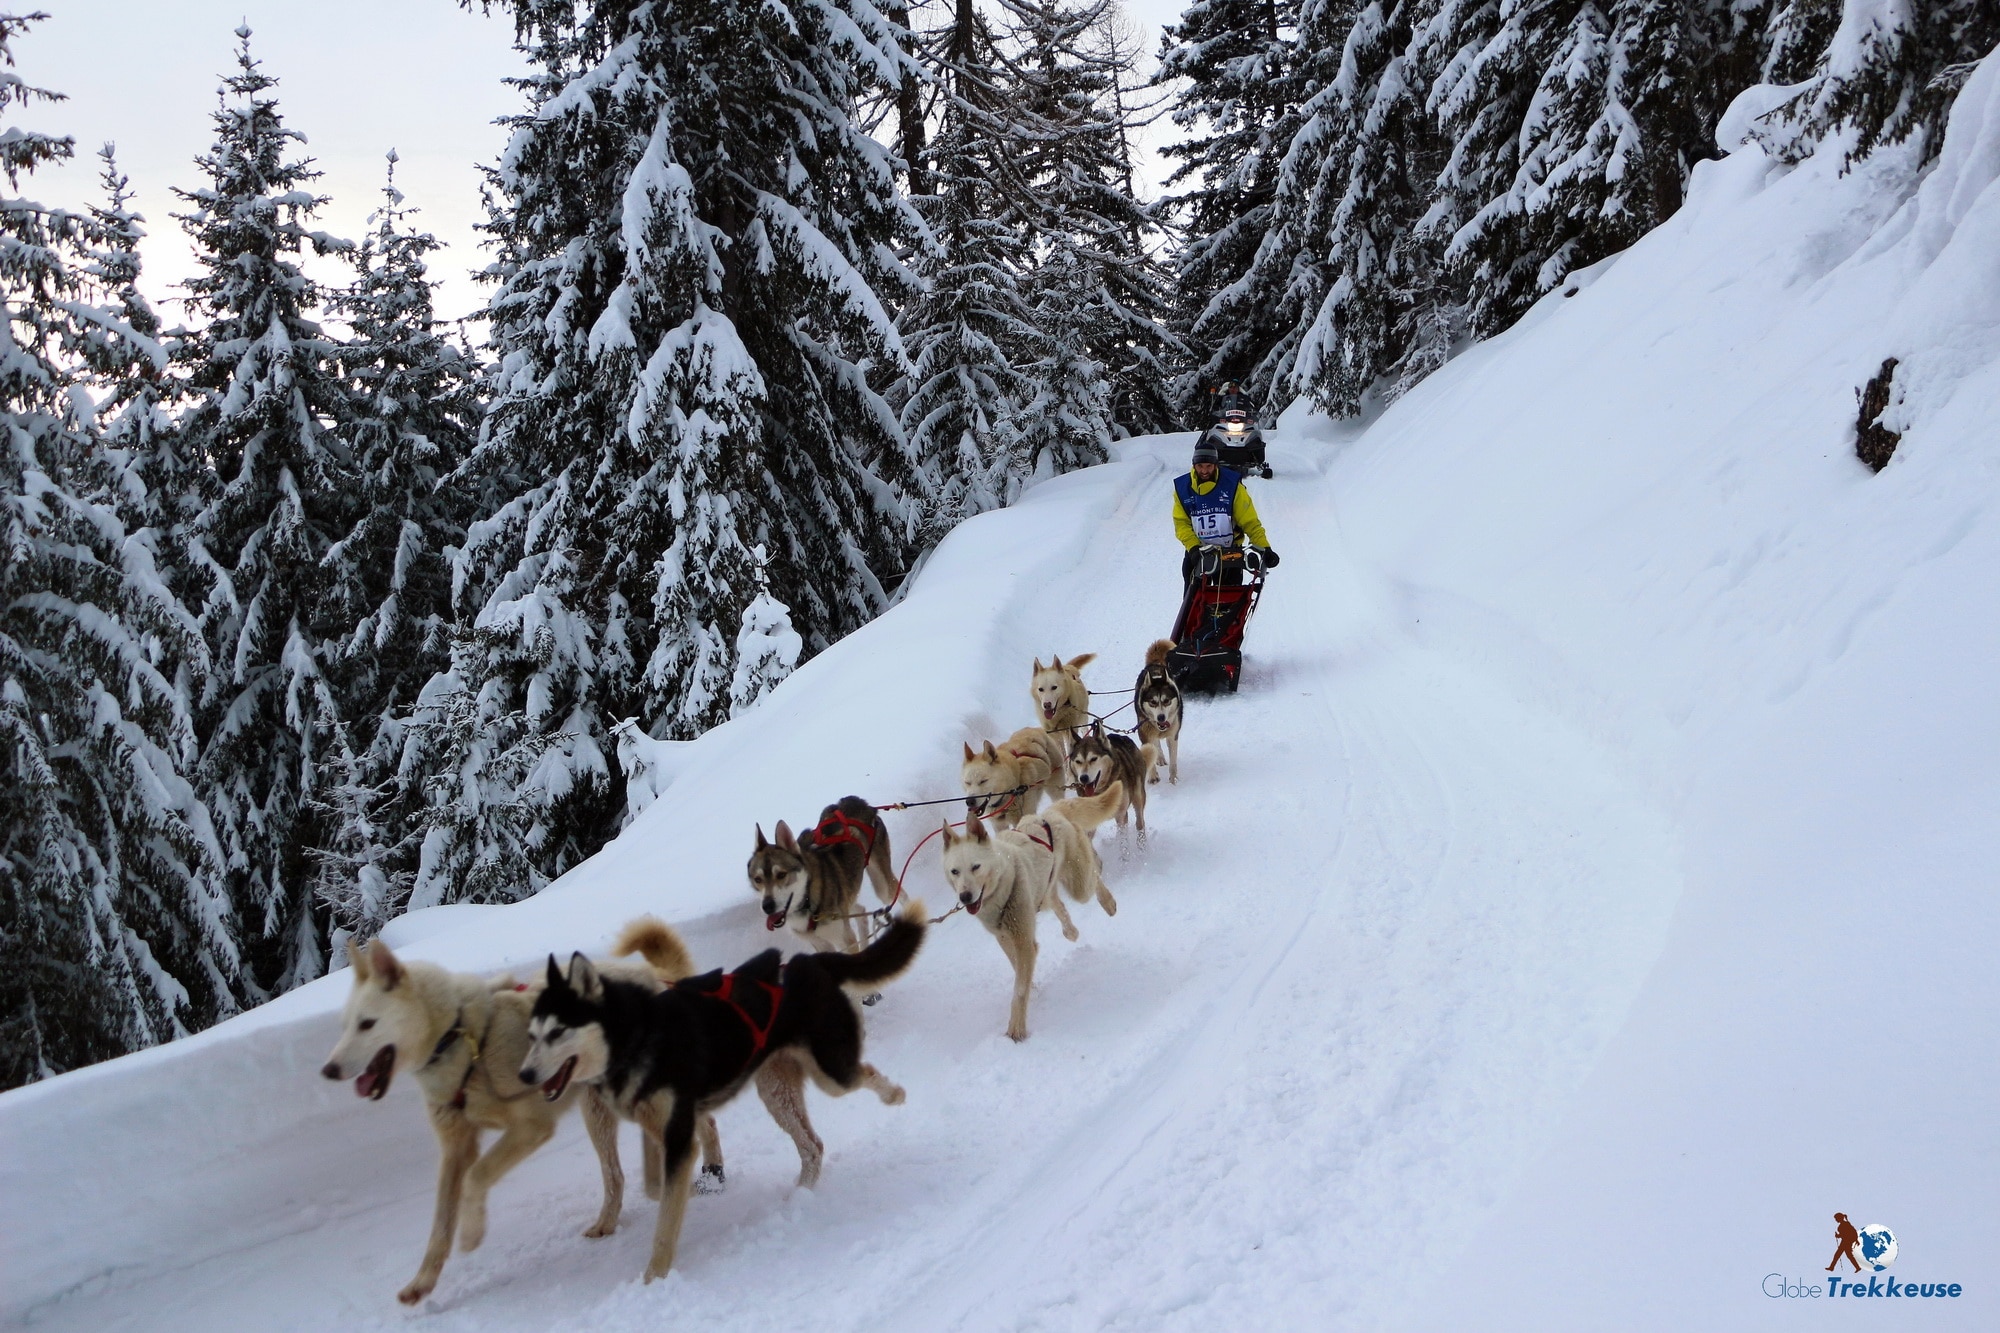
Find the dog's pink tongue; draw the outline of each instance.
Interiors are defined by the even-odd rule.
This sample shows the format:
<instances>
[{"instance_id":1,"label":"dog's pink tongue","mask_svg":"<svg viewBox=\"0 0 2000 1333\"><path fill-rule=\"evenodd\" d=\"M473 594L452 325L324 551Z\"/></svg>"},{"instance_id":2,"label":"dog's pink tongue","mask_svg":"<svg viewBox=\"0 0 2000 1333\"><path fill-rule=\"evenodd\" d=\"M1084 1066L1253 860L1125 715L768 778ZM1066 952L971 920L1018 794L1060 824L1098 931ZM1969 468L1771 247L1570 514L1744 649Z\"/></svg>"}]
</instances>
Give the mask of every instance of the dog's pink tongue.
<instances>
[{"instance_id":1,"label":"dog's pink tongue","mask_svg":"<svg viewBox=\"0 0 2000 1333\"><path fill-rule=\"evenodd\" d=\"M767 914L766 920L767 930L775 931L783 925L787 916L787 912L780 911Z\"/></svg>"},{"instance_id":2,"label":"dog's pink tongue","mask_svg":"<svg viewBox=\"0 0 2000 1333\"><path fill-rule=\"evenodd\" d=\"M372 1068L362 1072L355 1080L354 1086L357 1096L366 1099L372 1097L379 1082L379 1077Z\"/></svg>"}]
</instances>

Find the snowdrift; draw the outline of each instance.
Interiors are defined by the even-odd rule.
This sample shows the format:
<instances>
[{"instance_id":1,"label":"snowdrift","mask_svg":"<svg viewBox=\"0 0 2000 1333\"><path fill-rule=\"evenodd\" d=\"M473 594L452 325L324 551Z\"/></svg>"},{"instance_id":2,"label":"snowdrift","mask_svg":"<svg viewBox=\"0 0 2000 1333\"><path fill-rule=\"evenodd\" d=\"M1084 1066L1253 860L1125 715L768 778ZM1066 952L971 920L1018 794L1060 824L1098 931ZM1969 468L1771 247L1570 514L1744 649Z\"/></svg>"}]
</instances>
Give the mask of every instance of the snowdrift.
<instances>
[{"instance_id":1,"label":"snowdrift","mask_svg":"<svg viewBox=\"0 0 2000 1333\"><path fill-rule=\"evenodd\" d=\"M1837 151L1787 170L1747 145L1698 170L1684 211L1625 255L1573 278L1511 332L1462 356L1362 431L1291 413L1271 442L1277 479L1252 486L1284 562L1249 637L1243 694L1193 709L1179 786L1156 796L1146 849L1100 835L1120 916L1083 911L1076 946L1045 927L1028 1043L1004 1041L1007 965L978 928L948 921L870 1019L871 1058L911 1091L907 1107L814 1100L830 1159L820 1191L792 1193L789 1147L752 1104L724 1113L730 1192L694 1203L674 1276L638 1285L651 1214L634 1198L617 1237L584 1243L596 1176L576 1125L496 1190L486 1247L452 1260L417 1322L452 1329L698 1326L865 1328L1767 1328L1801 1301L1765 1295L1766 1275L1823 1282L1835 1210L1897 1230L1896 1277L1966 1287L1901 1317L1843 1305L1857 1326L1992 1327L1980 1215L2000 1186L1990 1127L1999 1054L1991 867L2000 861L2000 581L2000 62L1988 60L1962 95L1943 156L1924 173L1892 151L1841 175ZM527 904L402 922L411 953L465 969L531 965L550 949L595 948L641 910L675 919L704 964L734 962L768 941L740 881L752 823L803 819L850 790L879 801L951 795L959 743L1022 725L1029 658L1099 649L1094 688L1122 688L1176 603L1164 481L1186 440L1135 441L1114 464L1055 480L952 534L904 604L802 669L752 713L675 754L671 782L617 844ZM337 975L190 1040L0 1096L1 1317L42 1328L404 1327L392 1293L414 1268L428 1220L433 1143L407 1086L376 1107L316 1077L347 982ZM1852 456L1856 388L1897 357L1889 424L1903 440L1879 476ZM899 859L933 823L915 812L890 817ZM909 881L943 906L928 850Z\"/></svg>"}]
</instances>

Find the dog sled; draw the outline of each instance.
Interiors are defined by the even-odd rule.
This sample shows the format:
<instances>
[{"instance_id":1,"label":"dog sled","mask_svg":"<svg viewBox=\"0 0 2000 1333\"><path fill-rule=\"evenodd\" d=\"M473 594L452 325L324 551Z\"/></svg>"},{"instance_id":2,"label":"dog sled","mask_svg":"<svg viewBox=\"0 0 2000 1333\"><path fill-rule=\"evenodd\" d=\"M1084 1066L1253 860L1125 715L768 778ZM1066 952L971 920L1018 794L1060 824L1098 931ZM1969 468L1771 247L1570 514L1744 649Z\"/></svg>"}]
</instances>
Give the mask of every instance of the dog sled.
<instances>
[{"instance_id":1,"label":"dog sled","mask_svg":"<svg viewBox=\"0 0 2000 1333\"><path fill-rule=\"evenodd\" d=\"M1239 686L1244 632L1261 596L1266 574L1264 560L1254 548L1211 549L1201 550L1171 634L1175 646L1167 656L1168 669L1183 691L1236 692Z\"/></svg>"}]
</instances>

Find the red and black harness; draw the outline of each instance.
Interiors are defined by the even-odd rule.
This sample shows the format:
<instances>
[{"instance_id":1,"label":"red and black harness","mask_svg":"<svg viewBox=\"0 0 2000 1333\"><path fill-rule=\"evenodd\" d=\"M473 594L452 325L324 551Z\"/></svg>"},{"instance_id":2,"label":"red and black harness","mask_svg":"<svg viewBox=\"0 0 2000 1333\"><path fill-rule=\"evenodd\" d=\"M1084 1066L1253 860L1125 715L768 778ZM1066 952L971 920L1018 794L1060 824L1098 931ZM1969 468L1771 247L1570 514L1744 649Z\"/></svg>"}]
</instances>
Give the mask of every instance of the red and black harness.
<instances>
[{"instance_id":1,"label":"red and black harness","mask_svg":"<svg viewBox=\"0 0 2000 1333\"><path fill-rule=\"evenodd\" d=\"M862 846L864 862L871 857L877 838L877 820L871 819L866 821L855 819L836 807L828 810L823 819L812 831L813 846L824 849L843 844Z\"/></svg>"},{"instance_id":2,"label":"red and black harness","mask_svg":"<svg viewBox=\"0 0 2000 1333\"><path fill-rule=\"evenodd\" d=\"M751 1052L745 1066L756 1063L765 1050L780 1013L784 993L782 985L783 969L779 969L780 982L775 984L759 977L743 975L741 970L690 978L677 983L677 988L724 1003L744 1022L751 1039ZM768 1002L768 1013L761 1023L738 997L739 982L749 994L755 994L754 988L763 992Z\"/></svg>"}]
</instances>

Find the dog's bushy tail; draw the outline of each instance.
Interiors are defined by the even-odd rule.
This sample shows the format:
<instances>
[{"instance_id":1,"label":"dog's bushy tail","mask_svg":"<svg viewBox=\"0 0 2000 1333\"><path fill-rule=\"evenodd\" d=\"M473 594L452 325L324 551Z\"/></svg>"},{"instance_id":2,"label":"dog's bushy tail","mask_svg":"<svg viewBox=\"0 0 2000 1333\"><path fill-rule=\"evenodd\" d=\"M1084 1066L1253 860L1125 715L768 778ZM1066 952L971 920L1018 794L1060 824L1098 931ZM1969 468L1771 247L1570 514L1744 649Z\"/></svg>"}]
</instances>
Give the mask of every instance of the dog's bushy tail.
<instances>
[{"instance_id":1,"label":"dog's bushy tail","mask_svg":"<svg viewBox=\"0 0 2000 1333\"><path fill-rule=\"evenodd\" d=\"M1147 650L1145 660L1148 665L1158 665L1164 663L1169 655L1176 645L1174 641L1164 638L1155 641Z\"/></svg>"},{"instance_id":2,"label":"dog's bushy tail","mask_svg":"<svg viewBox=\"0 0 2000 1333\"><path fill-rule=\"evenodd\" d=\"M1122 779L1113 782L1101 792L1092 797L1071 797L1055 803L1043 811L1043 815L1056 815L1062 817L1088 838L1096 828L1111 818L1120 807L1124 799L1125 787Z\"/></svg>"},{"instance_id":3,"label":"dog's bushy tail","mask_svg":"<svg viewBox=\"0 0 2000 1333\"><path fill-rule=\"evenodd\" d=\"M927 928L925 909L920 901L909 898L881 936L856 954L832 952L798 955L789 965L809 964L815 966L838 984L874 987L897 978L911 965L923 942Z\"/></svg>"},{"instance_id":4,"label":"dog's bushy tail","mask_svg":"<svg viewBox=\"0 0 2000 1333\"><path fill-rule=\"evenodd\" d=\"M665 982L678 981L693 974L694 967L691 955L678 933L658 918L646 915L627 923L616 938L612 951L615 956L639 954Z\"/></svg>"}]
</instances>

